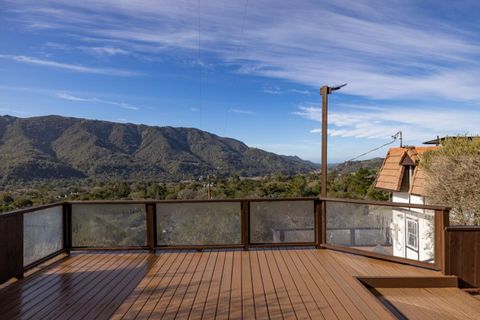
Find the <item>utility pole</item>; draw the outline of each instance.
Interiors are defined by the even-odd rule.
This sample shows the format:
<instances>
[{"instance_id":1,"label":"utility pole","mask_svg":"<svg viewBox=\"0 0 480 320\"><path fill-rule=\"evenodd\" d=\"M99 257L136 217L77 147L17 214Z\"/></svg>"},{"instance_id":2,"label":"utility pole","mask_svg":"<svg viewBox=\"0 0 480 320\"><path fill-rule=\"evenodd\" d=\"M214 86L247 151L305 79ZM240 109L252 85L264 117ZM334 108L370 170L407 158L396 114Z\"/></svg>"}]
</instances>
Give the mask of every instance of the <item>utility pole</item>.
<instances>
[{"instance_id":1,"label":"utility pole","mask_svg":"<svg viewBox=\"0 0 480 320\"><path fill-rule=\"evenodd\" d=\"M320 89L320 94L322 97L322 151L321 162L322 160L321 169L321 173L322 177L321 184L321 196L326 198L327 194L327 175L328 171L327 162L327 145L328 131L327 133L328 127L328 95L334 91L338 90L347 85L348 84L344 84L336 87L322 86Z\"/></svg>"},{"instance_id":2,"label":"utility pole","mask_svg":"<svg viewBox=\"0 0 480 320\"><path fill-rule=\"evenodd\" d=\"M207 187L208 199L212 199L211 186L211 178L210 173L207 177Z\"/></svg>"}]
</instances>

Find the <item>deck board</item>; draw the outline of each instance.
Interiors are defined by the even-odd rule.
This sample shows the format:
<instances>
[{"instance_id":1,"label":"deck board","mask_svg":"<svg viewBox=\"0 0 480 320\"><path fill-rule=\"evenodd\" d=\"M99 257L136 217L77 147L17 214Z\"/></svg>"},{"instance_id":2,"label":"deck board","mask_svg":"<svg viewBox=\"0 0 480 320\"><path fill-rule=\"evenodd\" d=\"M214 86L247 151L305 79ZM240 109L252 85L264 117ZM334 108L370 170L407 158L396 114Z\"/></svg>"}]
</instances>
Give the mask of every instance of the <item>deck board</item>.
<instances>
[{"instance_id":1,"label":"deck board","mask_svg":"<svg viewBox=\"0 0 480 320\"><path fill-rule=\"evenodd\" d=\"M369 292L356 277L361 276L431 276L441 276L438 272L401 264L328 250L304 249L281 249L277 248L245 251L233 250L178 251L162 251L155 254L141 251L94 252L75 252L45 268L0 290L0 319L204 319L394 319L393 314L381 303L382 299L395 307L401 315L414 319L437 319L441 317L456 319L480 319L480 301L455 288L378 288Z\"/></svg>"}]
</instances>

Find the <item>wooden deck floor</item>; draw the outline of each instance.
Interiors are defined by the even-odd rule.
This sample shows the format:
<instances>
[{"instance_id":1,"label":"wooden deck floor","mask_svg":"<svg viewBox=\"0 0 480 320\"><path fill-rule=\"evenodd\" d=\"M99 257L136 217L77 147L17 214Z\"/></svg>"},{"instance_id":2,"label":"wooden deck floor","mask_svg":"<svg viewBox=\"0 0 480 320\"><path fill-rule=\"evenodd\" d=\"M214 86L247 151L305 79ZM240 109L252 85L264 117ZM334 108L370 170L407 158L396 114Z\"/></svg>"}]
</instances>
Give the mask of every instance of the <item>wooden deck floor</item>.
<instances>
[{"instance_id":1,"label":"wooden deck floor","mask_svg":"<svg viewBox=\"0 0 480 320\"><path fill-rule=\"evenodd\" d=\"M195 252L180 251L151 254L144 252L77 252L51 266L0 290L0 319L7 319L229 319L392 319L392 315L377 298L357 280L354 276L439 276L438 272L327 250L301 249L233 251L226 250ZM472 302L458 297L449 302L447 292L464 293L455 288L440 288L437 293L442 295L444 305ZM401 290L401 296L397 297L398 289L390 289L386 294L399 309L405 304L402 297L408 293ZM414 308L409 304L408 316ZM470 298L479 305L478 300Z\"/></svg>"}]
</instances>

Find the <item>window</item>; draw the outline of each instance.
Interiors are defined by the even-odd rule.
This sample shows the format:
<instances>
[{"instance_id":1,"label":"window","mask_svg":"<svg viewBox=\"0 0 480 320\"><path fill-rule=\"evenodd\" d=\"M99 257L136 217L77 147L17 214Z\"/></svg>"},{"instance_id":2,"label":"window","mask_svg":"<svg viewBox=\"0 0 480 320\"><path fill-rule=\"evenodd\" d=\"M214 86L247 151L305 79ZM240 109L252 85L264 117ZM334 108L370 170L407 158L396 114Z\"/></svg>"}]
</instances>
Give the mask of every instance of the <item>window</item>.
<instances>
[{"instance_id":1,"label":"window","mask_svg":"<svg viewBox=\"0 0 480 320\"><path fill-rule=\"evenodd\" d=\"M407 247L417 251L418 249L418 221L413 219L407 218Z\"/></svg>"}]
</instances>

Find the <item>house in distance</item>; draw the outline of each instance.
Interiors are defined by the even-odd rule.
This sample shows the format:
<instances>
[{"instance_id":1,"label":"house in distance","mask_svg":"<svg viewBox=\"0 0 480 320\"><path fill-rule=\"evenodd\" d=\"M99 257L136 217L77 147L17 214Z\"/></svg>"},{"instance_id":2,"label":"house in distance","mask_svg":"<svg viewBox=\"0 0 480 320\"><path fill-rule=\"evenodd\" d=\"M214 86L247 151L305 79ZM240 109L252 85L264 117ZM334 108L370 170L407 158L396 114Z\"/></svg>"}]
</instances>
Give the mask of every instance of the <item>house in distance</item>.
<instances>
[{"instance_id":1,"label":"house in distance","mask_svg":"<svg viewBox=\"0 0 480 320\"><path fill-rule=\"evenodd\" d=\"M392 202L415 204L427 204L428 200L425 194L425 174L422 168L419 164L421 160L421 155L427 151L434 150L439 146L427 146L418 147L406 146L400 147L390 148L386 156L376 181L375 187L392 193ZM433 222L434 212L430 210L416 209L403 210L399 208L392 209L392 217L390 226L393 256L414 259L431 263L433 256L434 245L430 235L434 227Z\"/></svg>"}]
</instances>

